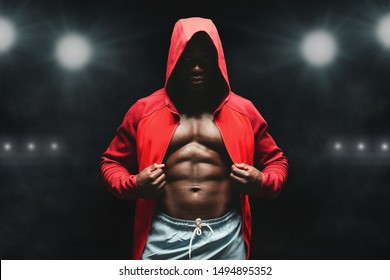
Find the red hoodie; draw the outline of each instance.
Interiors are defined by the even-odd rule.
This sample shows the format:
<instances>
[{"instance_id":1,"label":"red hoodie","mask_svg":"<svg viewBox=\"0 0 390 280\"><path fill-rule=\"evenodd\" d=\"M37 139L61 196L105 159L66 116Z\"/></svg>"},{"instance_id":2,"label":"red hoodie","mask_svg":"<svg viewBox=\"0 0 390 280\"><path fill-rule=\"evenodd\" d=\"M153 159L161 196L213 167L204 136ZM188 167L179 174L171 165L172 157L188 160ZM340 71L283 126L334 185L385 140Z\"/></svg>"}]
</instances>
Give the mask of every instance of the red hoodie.
<instances>
[{"instance_id":1,"label":"red hoodie","mask_svg":"<svg viewBox=\"0 0 390 280\"><path fill-rule=\"evenodd\" d=\"M177 20L172 33L167 63L165 86L146 97L140 99L130 107L107 150L103 153L100 167L103 181L113 194L124 199L136 199L134 230L133 259L140 259L147 241L150 226L156 203L155 199L148 199L136 198L136 177L141 170L154 163L162 163L168 146L180 119L180 115L168 95L166 90L169 79L176 64L186 45L193 35L200 31L206 32L210 37L217 50L219 68L227 86L227 93L213 114L215 123L219 129L230 158L235 163L246 163L256 167L263 173L259 196L270 199L276 197L280 192L287 179L288 169L287 159L268 132L266 122L255 107L252 102L232 92L230 86L223 49L217 29L211 20L198 17ZM247 250L247 259L249 259L252 227L251 213L248 195L241 194L242 231Z\"/></svg>"}]
</instances>

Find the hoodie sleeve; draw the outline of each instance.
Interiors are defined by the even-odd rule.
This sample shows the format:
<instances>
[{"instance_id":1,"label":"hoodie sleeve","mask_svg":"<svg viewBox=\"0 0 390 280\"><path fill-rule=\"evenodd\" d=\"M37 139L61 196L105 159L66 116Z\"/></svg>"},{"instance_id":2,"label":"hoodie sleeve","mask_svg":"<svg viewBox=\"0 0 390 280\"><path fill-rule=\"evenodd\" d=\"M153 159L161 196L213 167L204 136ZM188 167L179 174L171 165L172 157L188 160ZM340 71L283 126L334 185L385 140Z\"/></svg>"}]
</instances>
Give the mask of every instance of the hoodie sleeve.
<instances>
[{"instance_id":1,"label":"hoodie sleeve","mask_svg":"<svg viewBox=\"0 0 390 280\"><path fill-rule=\"evenodd\" d=\"M275 198L281 191L286 182L288 175L288 162L286 157L276 143L268 131L268 125L257 109L253 106L251 111L251 116L255 139L255 147L254 164L262 173L262 184L260 188L259 196L269 199Z\"/></svg>"},{"instance_id":2,"label":"hoodie sleeve","mask_svg":"<svg viewBox=\"0 0 390 280\"><path fill-rule=\"evenodd\" d=\"M136 146L136 134L139 117L139 104L135 103L128 111L125 116L114 137L108 147L106 151L102 154L100 166L100 174L103 182L111 193L120 198L125 199L135 199L137 185L136 180L138 170Z\"/></svg>"}]
</instances>

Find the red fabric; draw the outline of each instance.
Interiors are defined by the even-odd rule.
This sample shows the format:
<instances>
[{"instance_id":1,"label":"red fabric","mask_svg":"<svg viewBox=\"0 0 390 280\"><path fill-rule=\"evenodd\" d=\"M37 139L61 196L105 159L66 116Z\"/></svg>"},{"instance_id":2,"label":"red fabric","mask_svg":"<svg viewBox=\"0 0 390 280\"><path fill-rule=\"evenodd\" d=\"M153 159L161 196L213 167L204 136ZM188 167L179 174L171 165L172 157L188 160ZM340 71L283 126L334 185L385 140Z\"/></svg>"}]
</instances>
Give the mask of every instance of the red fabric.
<instances>
[{"instance_id":1,"label":"red fabric","mask_svg":"<svg viewBox=\"0 0 390 280\"><path fill-rule=\"evenodd\" d=\"M200 18L186 18L178 21L175 25L172 35L167 64L166 79L164 87L146 97L142 98L130 107L107 150L103 153L100 167L102 178L110 191L115 195L124 199L136 199L134 231L133 259L140 259L147 239L153 214L155 209L155 199L137 199L136 180L137 173L153 163L162 163L166 151L174 131L180 120L180 116L165 90L167 83L175 65L187 43L196 32L203 31L209 34L216 47L218 54L219 67L228 87L228 93L214 114L214 120L221 133L226 148L233 162L238 163L246 163L256 167L263 172L263 181L258 195L267 198L273 198L279 194L287 178L288 163L286 158L267 131L267 124L252 102L232 92L230 88L222 45L217 30L211 20ZM250 255L250 244L252 229L252 221L248 195L241 195L241 211L243 223L242 230L247 249L247 259Z\"/></svg>"}]
</instances>

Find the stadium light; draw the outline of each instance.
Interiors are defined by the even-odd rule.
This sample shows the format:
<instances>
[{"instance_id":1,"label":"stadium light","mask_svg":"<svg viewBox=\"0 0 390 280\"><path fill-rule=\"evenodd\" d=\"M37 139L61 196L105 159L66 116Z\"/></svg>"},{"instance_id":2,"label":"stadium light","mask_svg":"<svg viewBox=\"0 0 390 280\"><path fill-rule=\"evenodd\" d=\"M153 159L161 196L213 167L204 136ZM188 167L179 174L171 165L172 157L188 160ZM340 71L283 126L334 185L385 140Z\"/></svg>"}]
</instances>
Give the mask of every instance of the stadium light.
<instances>
[{"instance_id":1,"label":"stadium light","mask_svg":"<svg viewBox=\"0 0 390 280\"><path fill-rule=\"evenodd\" d=\"M377 37L379 41L385 48L390 49L390 13L389 15L383 16L379 21L377 25L376 32Z\"/></svg>"},{"instance_id":2,"label":"stadium light","mask_svg":"<svg viewBox=\"0 0 390 280\"><path fill-rule=\"evenodd\" d=\"M35 144L36 143L30 142L27 144L27 149L30 151L34 151L36 147Z\"/></svg>"},{"instance_id":3,"label":"stadium light","mask_svg":"<svg viewBox=\"0 0 390 280\"><path fill-rule=\"evenodd\" d=\"M10 21L5 18L1 17L0 18L0 54L7 52L14 44L14 43L16 39L16 34L14 26L12 25Z\"/></svg>"},{"instance_id":4,"label":"stadium light","mask_svg":"<svg viewBox=\"0 0 390 280\"><path fill-rule=\"evenodd\" d=\"M4 151L11 151L12 147L12 145L11 144L7 142L7 144L6 142L3 146Z\"/></svg>"},{"instance_id":5,"label":"stadium light","mask_svg":"<svg viewBox=\"0 0 390 280\"><path fill-rule=\"evenodd\" d=\"M360 151L364 151L365 149L366 148L364 143L363 142L359 142L357 145L357 149Z\"/></svg>"},{"instance_id":6,"label":"stadium light","mask_svg":"<svg viewBox=\"0 0 390 280\"><path fill-rule=\"evenodd\" d=\"M58 143L54 142L53 141L50 145L50 149L54 151L57 150L58 150L59 146L58 147Z\"/></svg>"},{"instance_id":7,"label":"stadium light","mask_svg":"<svg viewBox=\"0 0 390 280\"><path fill-rule=\"evenodd\" d=\"M337 49L335 41L333 37L327 31L317 30L319 31L314 31L306 35L303 40L301 46L301 53L306 61L310 64L316 67L320 67L325 66L332 62L336 54L336 49Z\"/></svg>"},{"instance_id":8,"label":"stadium light","mask_svg":"<svg viewBox=\"0 0 390 280\"><path fill-rule=\"evenodd\" d=\"M56 48L55 54L57 59L61 65L65 68L69 70L78 70L82 68L87 65L90 60L92 54L92 50L90 45L87 39L80 35L73 33L62 37L58 42Z\"/></svg>"},{"instance_id":9,"label":"stadium light","mask_svg":"<svg viewBox=\"0 0 390 280\"><path fill-rule=\"evenodd\" d=\"M334 149L338 151L342 149L342 144L340 142L336 142L334 145Z\"/></svg>"}]
</instances>

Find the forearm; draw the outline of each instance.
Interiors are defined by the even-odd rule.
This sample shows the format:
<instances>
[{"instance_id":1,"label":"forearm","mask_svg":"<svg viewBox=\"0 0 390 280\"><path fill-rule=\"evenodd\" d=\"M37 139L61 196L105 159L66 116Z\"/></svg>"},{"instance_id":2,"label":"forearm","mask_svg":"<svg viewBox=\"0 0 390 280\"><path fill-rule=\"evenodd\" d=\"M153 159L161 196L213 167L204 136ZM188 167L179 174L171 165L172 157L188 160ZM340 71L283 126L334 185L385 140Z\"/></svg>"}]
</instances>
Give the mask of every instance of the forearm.
<instances>
[{"instance_id":1,"label":"forearm","mask_svg":"<svg viewBox=\"0 0 390 280\"><path fill-rule=\"evenodd\" d=\"M103 157L100 166L100 172L103 182L109 191L114 195L122 199L135 199L137 195L137 189L136 191L137 184L136 180L137 174L131 174L126 167L119 163L113 160Z\"/></svg>"},{"instance_id":2,"label":"forearm","mask_svg":"<svg viewBox=\"0 0 390 280\"><path fill-rule=\"evenodd\" d=\"M287 180L288 174L288 163L286 157L282 156L282 157L266 166L262 171L262 181L260 185L259 191L257 195L268 199L272 199L278 196L283 188Z\"/></svg>"}]
</instances>

